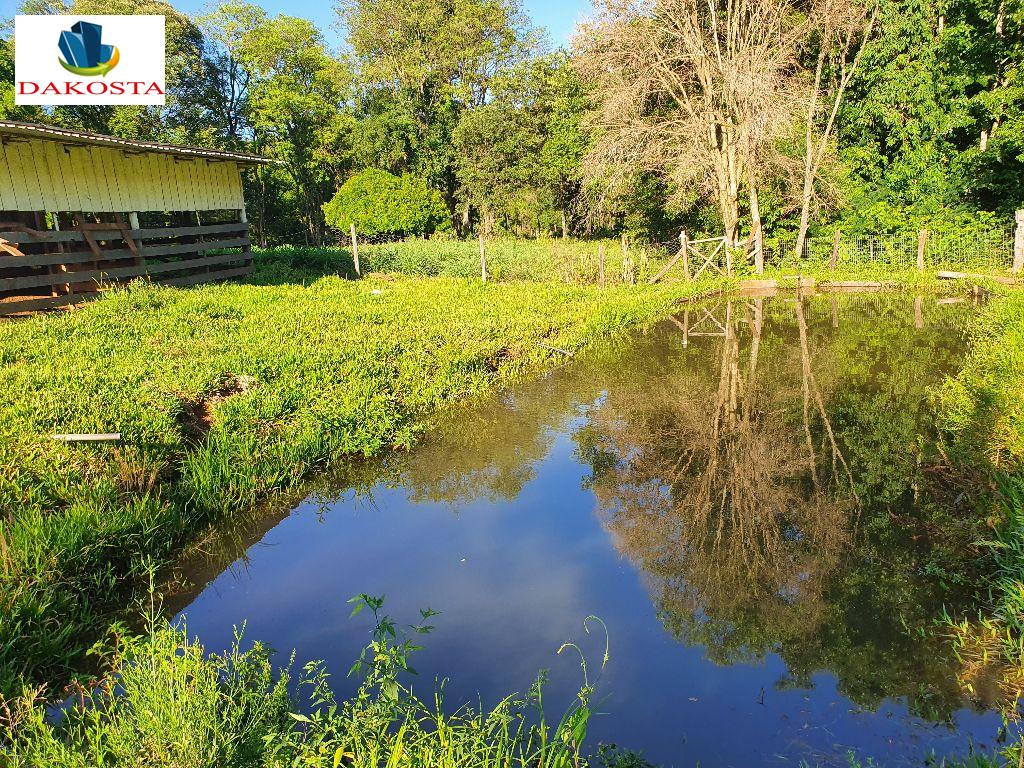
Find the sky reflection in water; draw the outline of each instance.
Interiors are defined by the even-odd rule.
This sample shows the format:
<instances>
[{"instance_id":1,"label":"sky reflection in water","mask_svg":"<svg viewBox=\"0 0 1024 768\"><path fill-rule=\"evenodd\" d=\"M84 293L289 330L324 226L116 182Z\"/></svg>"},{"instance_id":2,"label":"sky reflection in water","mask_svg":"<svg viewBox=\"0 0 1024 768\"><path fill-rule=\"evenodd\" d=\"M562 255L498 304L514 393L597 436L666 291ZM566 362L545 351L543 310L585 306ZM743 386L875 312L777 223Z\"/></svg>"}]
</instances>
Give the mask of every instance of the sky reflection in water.
<instances>
[{"instance_id":1,"label":"sky reflection in water","mask_svg":"<svg viewBox=\"0 0 1024 768\"><path fill-rule=\"evenodd\" d=\"M182 565L198 587L175 598L189 625L213 650L230 644L232 625L247 621L246 634L285 652L297 647L300 661L327 658L339 694L353 689L345 673L368 636L365 617L349 620L345 600L358 592L387 595L387 613L412 622L419 607L438 608L437 627L414 662L423 695L445 675L448 700L491 702L528 686L540 668L550 668L549 706L567 705L581 679L578 658L554 653L565 640L575 639L598 665L604 640L581 629L586 615L601 616L611 633L611 661L598 686L606 695L593 737L640 750L663 765L841 764L849 748L890 765L920 764L927 753L964 753L972 742L991 746L1000 720L959 697L949 649L918 634L943 604L957 599L921 573L961 555L956 533L948 534L949 499L921 470L933 458L927 391L957 366L970 307L881 295L723 302L691 310L492 401L450 415L414 452L353 469L338 491L317 493L294 507L225 533L219 547Z\"/></svg>"}]
</instances>

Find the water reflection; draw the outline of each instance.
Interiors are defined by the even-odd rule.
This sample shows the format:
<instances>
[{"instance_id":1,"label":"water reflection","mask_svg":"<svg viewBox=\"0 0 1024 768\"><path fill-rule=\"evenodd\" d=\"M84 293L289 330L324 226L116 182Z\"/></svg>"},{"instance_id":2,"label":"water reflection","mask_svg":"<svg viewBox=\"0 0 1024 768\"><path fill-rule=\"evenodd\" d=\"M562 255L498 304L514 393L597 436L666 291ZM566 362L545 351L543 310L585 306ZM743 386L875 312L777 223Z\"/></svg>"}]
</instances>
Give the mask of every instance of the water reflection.
<instances>
[{"instance_id":1,"label":"water reflection","mask_svg":"<svg viewBox=\"0 0 1024 768\"><path fill-rule=\"evenodd\" d=\"M930 390L954 364L953 345L926 345L887 313L884 299L857 305L868 317L840 326L835 299L830 304L830 326L841 330L812 339L806 314L825 307L800 301L773 306L771 346L762 354L766 310L762 299L726 304L716 318L705 308L701 336L718 339L702 354L640 386L613 387L576 435L580 458L593 468L588 483L597 498L599 513L619 549L643 572L666 628L683 643L704 645L716 663L733 664L777 652L788 662L789 674L778 684L807 687L815 670L827 668L836 672L840 688L859 705L873 709L886 697L907 697L913 710L931 720L948 721L961 702L948 649L907 626L923 629L948 598L919 574L935 551L913 524L929 522L929 503L920 500L922 483L929 482L921 461L928 430L918 415L927 411ZM893 518L908 493L917 500L911 520ZM676 324L687 347L691 328L688 316ZM914 329L923 326L922 298L915 301ZM889 433L876 443L878 418L888 421ZM862 517L867 520L867 534L857 536ZM885 340L885 352L873 346L875 337ZM883 540L896 537L883 552Z\"/></svg>"},{"instance_id":2,"label":"water reflection","mask_svg":"<svg viewBox=\"0 0 1024 768\"><path fill-rule=\"evenodd\" d=\"M346 468L298 505L210 539L180 570L197 584L172 598L189 615L190 627L215 647L228 642L231 624L248 618L250 633L281 649L297 647L304 658L325 657L342 674L365 635L345 619L340 602L357 591L387 592L396 614L429 604L445 611L418 667L426 680L451 674L454 696L489 701L528 684L537 668L552 667L553 696L571 696L577 674L552 654L590 612L607 620L614 642L607 684L611 716L599 721L598 737L637 747L664 764L743 765L780 759L841 760L849 747L888 761L917 760L931 748L941 755L993 737L999 720L961 699L949 650L928 628L942 606L960 598L944 577L974 539L935 465L929 393L958 363L970 307L879 294L826 298L723 301L696 308L488 402L458 408L441 419L412 453Z\"/></svg>"}]
</instances>

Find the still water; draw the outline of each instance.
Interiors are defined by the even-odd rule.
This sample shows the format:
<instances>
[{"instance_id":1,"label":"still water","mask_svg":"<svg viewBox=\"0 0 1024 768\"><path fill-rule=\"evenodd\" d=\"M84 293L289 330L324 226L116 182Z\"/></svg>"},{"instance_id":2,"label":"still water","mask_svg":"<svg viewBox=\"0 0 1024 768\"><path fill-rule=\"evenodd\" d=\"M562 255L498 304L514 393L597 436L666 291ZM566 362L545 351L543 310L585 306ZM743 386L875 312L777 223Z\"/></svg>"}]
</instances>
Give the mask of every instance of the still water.
<instances>
[{"instance_id":1,"label":"still water","mask_svg":"<svg viewBox=\"0 0 1024 768\"><path fill-rule=\"evenodd\" d=\"M954 572L973 534L957 528L969 516L938 466L929 394L960 363L972 307L925 297L878 295L754 298L698 305L492 399L449 412L411 452L351 468L290 508L269 512L223 534L182 563L181 577L192 582L171 601L210 650L229 646L234 624L284 653L298 648L298 662L326 658L339 695L355 687L344 675L369 635L365 614L350 620L346 599L360 592L386 596L386 613L411 623L426 605L442 612L417 659L416 691L425 696L445 677L447 701L494 703L509 692L526 690L540 669L551 670L546 702L554 710L570 702L581 681L579 659L555 650L574 639L598 666L604 638L583 632L584 617L598 615L609 628L611 657L598 682L602 714L593 725L593 741L629 746L665 766L846 765L849 750L885 765L922 765L926 759L993 747L1000 718L959 694L956 659L931 629L942 608L959 600Z\"/></svg>"}]
</instances>

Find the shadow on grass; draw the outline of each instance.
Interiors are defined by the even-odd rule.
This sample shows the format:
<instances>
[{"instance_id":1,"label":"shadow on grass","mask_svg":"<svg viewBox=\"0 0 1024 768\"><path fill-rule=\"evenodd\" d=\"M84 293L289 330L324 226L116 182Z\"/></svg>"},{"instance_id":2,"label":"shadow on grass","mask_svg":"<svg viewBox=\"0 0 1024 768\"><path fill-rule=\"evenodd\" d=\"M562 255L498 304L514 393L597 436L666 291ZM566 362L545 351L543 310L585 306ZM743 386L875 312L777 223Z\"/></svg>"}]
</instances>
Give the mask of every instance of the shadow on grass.
<instances>
[{"instance_id":1,"label":"shadow on grass","mask_svg":"<svg viewBox=\"0 0 1024 768\"><path fill-rule=\"evenodd\" d=\"M337 247L282 247L271 249L258 249L253 252L253 273L244 281L250 284L265 286L308 283L326 276L337 276L347 279L355 279L356 275L351 250Z\"/></svg>"}]
</instances>

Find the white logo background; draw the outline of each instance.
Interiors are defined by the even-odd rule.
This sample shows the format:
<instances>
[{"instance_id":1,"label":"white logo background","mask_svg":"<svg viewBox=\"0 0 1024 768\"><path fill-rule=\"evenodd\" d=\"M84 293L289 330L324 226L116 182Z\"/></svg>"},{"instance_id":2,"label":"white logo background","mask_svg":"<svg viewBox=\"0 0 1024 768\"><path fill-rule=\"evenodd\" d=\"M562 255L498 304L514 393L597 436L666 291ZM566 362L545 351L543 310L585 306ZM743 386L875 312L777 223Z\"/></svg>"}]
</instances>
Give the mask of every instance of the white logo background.
<instances>
[{"instance_id":1,"label":"white logo background","mask_svg":"<svg viewBox=\"0 0 1024 768\"><path fill-rule=\"evenodd\" d=\"M21 105L102 104L165 104L163 93L145 93L152 82L165 92L165 16L97 15L17 15L15 21L15 103ZM81 76L65 70L58 61L62 56L59 47L60 34L80 20L102 25L102 43L119 48L120 62L104 76ZM85 94L85 86L93 82L106 83L106 93L95 95ZM79 83L81 95L65 94L65 83ZM52 81L61 90L61 95L40 92ZM112 93L114 83L126 84L123 94ZM131 82L143 83L142 92L133 95ZM40 93L29 94L33 87L27 83L38 83Z\"/></svg>"}]
</instances>

